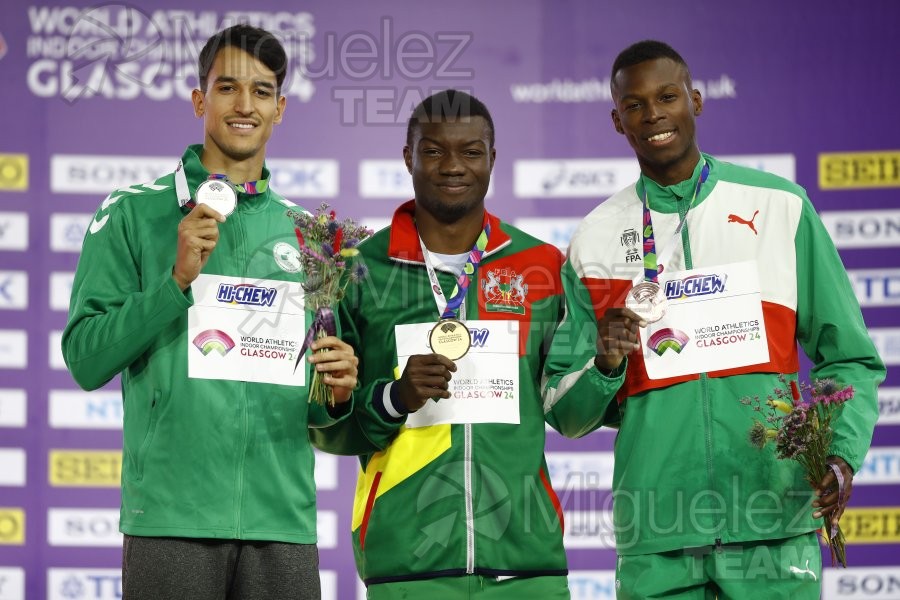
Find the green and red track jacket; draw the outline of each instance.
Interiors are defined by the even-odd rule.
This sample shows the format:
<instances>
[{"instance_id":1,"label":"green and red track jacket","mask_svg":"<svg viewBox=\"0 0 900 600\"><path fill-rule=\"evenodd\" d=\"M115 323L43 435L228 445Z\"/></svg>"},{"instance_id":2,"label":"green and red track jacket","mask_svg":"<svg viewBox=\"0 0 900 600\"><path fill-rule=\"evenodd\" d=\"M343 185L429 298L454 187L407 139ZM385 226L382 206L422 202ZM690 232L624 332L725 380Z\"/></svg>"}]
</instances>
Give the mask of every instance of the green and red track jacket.
<instances>
[{"instance_id":1,"label":"green and red track jacket","mask_svg":"<svg viewBox=\"0 0 900 600\"><path fill-rule=\"evenodd\" d=\"M799 368L798 343L814 363L811 378L831 378L854 387L856 396L847 402L836 426L831 453L844 458L856 472L867 454L877 416L876 387L884 377L884 367L867 332L859 306L835 247L801 187L774 175L733 165L704 154L689 180L664 188L646 178L611 197L586 217L573 238L565 271L586 285L598 320L609 307L621 306L644 264L628 259L635 233L643 231L642 198L646 187L657 244L670 240L688 207L705 159L710 167L709 176L687 218L670 263L662 266L670 272L754 260L758 266L763 316L769 348L769 362L729 370L653 380L648 378L640 350L629 356L625 378L618 395L620 427L615 446L614 488L614 518L618 554L648 554L709 545L791 537L817 529L822 521L812 519L812 491L796 461L775 459L773 443L760 450L748 443L748 429L760 415L738 401L744 397L767 397L780 385L779 374L795 379Z\"/></svg>"},{"instance_id":2,"label":"green and red track jacket","mask_svg":"<svg viewBox=\"0 0 900 600\"><path fill-rule=\"evenodd\" d=\"M485 213L492 229L482 262L474 274L465 300L467 319L519 321L520 424L449 424L407 429L404 417L394 418L386 410L398 367L394 328L398 324L435 323L439 319L414 222L413 200L399 207L390 226L359 246L362 258L368 269L368 278L349 292L340 306L345 337L359 352L361 389L351 417L336 427L311 433L314 444L330 452L362 455L352 521L352 536L359 575L368 584L474 573L486 576L566 575L562 509L550 482L544 457L545 423L569 437L580 437L600 426L606 405L599 397L611 398L622 381L603 377L593 365L596 335L592 322L578 349L579 360L571 358L576 348L569 338L550 344L566 313L561 268L564 259L558 250ZM522 274L528 291L518 310L492 306L484 292L489 273L500 279ZM540 396L544 377L566 378L565 392ZM560 364L580 363L568 372L544 373L556 353ZM452 289L454 275L438 271L444 290Z\"/></svg>"}]
</instances>

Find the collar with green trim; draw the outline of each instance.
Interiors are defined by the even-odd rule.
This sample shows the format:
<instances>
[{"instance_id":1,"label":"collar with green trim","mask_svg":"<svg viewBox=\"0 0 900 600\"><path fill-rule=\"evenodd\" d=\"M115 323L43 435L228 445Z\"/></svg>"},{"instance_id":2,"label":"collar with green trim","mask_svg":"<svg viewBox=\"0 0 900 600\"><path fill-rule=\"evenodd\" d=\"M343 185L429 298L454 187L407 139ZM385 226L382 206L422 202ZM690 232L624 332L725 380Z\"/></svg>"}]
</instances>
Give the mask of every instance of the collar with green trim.
<instances>
[{"instance_id":1,"label":"collar with green trim","mask_svg":"<svg viewBox=\"0 0 900 600\"><path fill-rule=\"evenodd\" d=\"M392 219L388 252L390 258L397 261L424 264L424 259L414 218L415 210L415 200L409 200L396 209ZM485 210L483 224L490 222L491 232L484 255L486 257L497 252L511 243L511 238L501 228L501 220Z\"/></svg>"},{"instance_id":2,"label":"collar with green trim","mask_svg":"<svg viewBox=\"0 0 900 600\"><path fill-rule=\"evenodd\" d=\"M653 212L664 213L679 213L681 208L681 201L685 199L689 202L693 195L705 161L710 167L709 175L701 187L699 195L693 206L698 206L707 197L714 187L718 177L718 161L709 155L702 153L701 158L695 166L690 178L668 186L663 186L642 174L639 178L635 188L639 198L643 198L645 188L648 193L650 207Z\"/></svg>"}]
</instances>

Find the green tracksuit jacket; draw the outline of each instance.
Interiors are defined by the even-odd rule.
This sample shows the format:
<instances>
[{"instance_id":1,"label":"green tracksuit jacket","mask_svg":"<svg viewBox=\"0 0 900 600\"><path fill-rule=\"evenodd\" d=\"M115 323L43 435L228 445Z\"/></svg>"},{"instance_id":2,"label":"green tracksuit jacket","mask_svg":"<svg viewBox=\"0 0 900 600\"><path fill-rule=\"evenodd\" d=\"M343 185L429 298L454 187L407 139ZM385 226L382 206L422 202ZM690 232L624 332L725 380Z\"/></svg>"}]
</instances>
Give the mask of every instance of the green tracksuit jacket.
<instances>
[{"instance_id":1,"label":"green tracksuit jacket","mask_svg":"<svg viewBox=\"0 0 900 600\"><path fill-rule=\"evenodd\" d=\"M560 270L564 258L558 250L485 213L492 229L486 251L466 295L466 319L519 321L519 424L452 424L406 428L405 417L393 418L384 406L395 399L395 377L399 377L394 326L399 324L436 323L439 319L413 219L413 200L398 208L390 226L359 246L362 257L369 275L340 305L345 337L361 353L359 402L345 423L313 434L313 442L327 451L362 455L352 522L352 537L359 574L367 584L456 575L512 576L561 575L568 573L562 541L563 511L551 485L544 456L545 423L569 437L579 437L599 427L607 404L598 397L611 398L621 381L602 376L593 365L595 334L589 329L580 346L566 342L551 348L551 340L565 315L565 302ZM559 353L559 364L580 363L567 374L567 392L542 399L540 389L549 355ZM499 305L487 296L492 277L502 285L523 274L526 293ZM453 274L437 271L445 293L453 288Z\"/></svg>"},{"instance_id":2,"label":"green tracksuit jacket","mask_svg":"<svg viewBox=\"0 0 900 600\"><path fill-rule=\"evenodd\" d=\"M192 300L191 287L183 294L170 276L176 257L178 224L190 209L179 205L173 172L152 183L117 190L102 203L86 235L73 286L69 320L62 339L63 354L74 379L86 390L97 389L121 372L124 407L121 532L132 535L265 540L301 543L316 543L316 501L313 474L314 455L308 440L308 427L326 426L334 422L322 407L307 404L307 390L301 387L223 380L187 378L187 320ZM219 226L220 238L202 273L246 278L251 282L262 279L298 281L302 273L284 271L274 253L276 244L297 245L292 222L286 213L293 205L269 189L253 197L240 193L236 210ZM190 146L181 162L191 192L210 175L199 162L203 146ZM301 342L305 331L284 332Z\"/></svg>"}]
</instances>

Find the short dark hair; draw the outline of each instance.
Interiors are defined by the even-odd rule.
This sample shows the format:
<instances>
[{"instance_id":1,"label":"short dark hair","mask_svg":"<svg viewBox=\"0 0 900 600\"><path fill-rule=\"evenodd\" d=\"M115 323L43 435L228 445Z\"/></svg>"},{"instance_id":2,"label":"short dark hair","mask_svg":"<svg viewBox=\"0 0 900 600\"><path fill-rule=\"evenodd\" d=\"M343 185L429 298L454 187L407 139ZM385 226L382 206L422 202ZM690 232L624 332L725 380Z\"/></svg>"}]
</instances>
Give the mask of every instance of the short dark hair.
<instances>
[{"instance_id":1,"label":"short dark hair","mask_svg":"<svg viewBox=\"0 0 900 600\"><path fill-rule=\"evenodd\" d=\"M620 70L651 60L667 58L682 66L690 79L690 72L687 64L680 54L669 45L663 42L655 40L645 40L633 44L621 51L613 63L610 82L613 81Z\"/></svg>"},{"instance_id":2,"label":"short dark hair","mask_svg":"<svg viewBox=\"0 0 900 600\"><path fill-rule=\"evenodd\" d=\"M453 120L463 117L482 117L486 121L489 131L489 144L492 149L495 141L494 125L490 112L484 103L467 93L453 89L448 89L437 93L424 99L413 111L408 123L406 145L412 147L414 128L418 127L421 122L435 122Z\"/></svg>"},{"instance_id":3,"label":"short dark hair","mask_svg":"<svg viewBox=\"0 0 900 600\"><path fill-rule=\"evenodd\" d=\"M198 72L201 91L206 92L208 83L208 76L218 52L228 47L237 47L257 59L275 73L277 84L277 91L279 95L287 72L287 55L280 41L271 32L245 24L238 24L218 32L209 38L200 53L198 61Z\"/></svg>"}]
</instances>

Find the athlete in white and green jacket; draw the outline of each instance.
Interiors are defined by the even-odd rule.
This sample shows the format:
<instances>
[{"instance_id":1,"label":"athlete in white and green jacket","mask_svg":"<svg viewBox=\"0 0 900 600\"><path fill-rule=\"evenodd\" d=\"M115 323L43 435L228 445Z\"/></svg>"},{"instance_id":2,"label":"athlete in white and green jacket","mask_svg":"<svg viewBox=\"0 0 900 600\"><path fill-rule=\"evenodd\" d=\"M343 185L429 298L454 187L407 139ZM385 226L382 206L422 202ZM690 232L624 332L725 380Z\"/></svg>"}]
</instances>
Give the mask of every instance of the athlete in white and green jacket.
<instances>
[{"instance_id":1,"label":"athlete in white and green jacket","mask_svg":"<svg viewBox=\"0 0 900 600\"><path fill-rule=\"evenodd\" d=\"M668 273L752 260L758 265L763 319L768 343L769 361L720 371L650 380L640 349L611 346L599 360L607 367L626 370L613 423L620 428L615 446L614 509L618 557L618 598L703 598L717 592L720 597L819 598L820 551L813 532L822 525L822 515L834 520L843 512L831 473L817 487L828 492L817 502L798 462L776 459L772 444L761 450L748 443L748 430L759 415L738 401L745 396L765 398L781 385L779 374L795 380L799 367L798 342L813 363L812 378L831 378L856 390L836 424L830 454L846 479L845 496L868 450L877 416L876 388L885 370L867 333L857 302L837 252L802 188L777 176L725 163L698 151L693 122L702 109L700 93L691 89L687 65L668 45L653 41L636 44L621 53L613 69L614 126L632 145L642 168L640 180L604 202L585 219L572 239L566 273L588 288L604 345L604 332L617 326L637 331L636 316L623 307L634 279L643 273L643 261L629 256L641 253L644 195L649 206L658 249L670 239L676 250L662 267ZM706 166L708 175L691 207L692 198ZM674 232L682 218L685 224L679 235Z\"/></svg>"}]
</instances>

